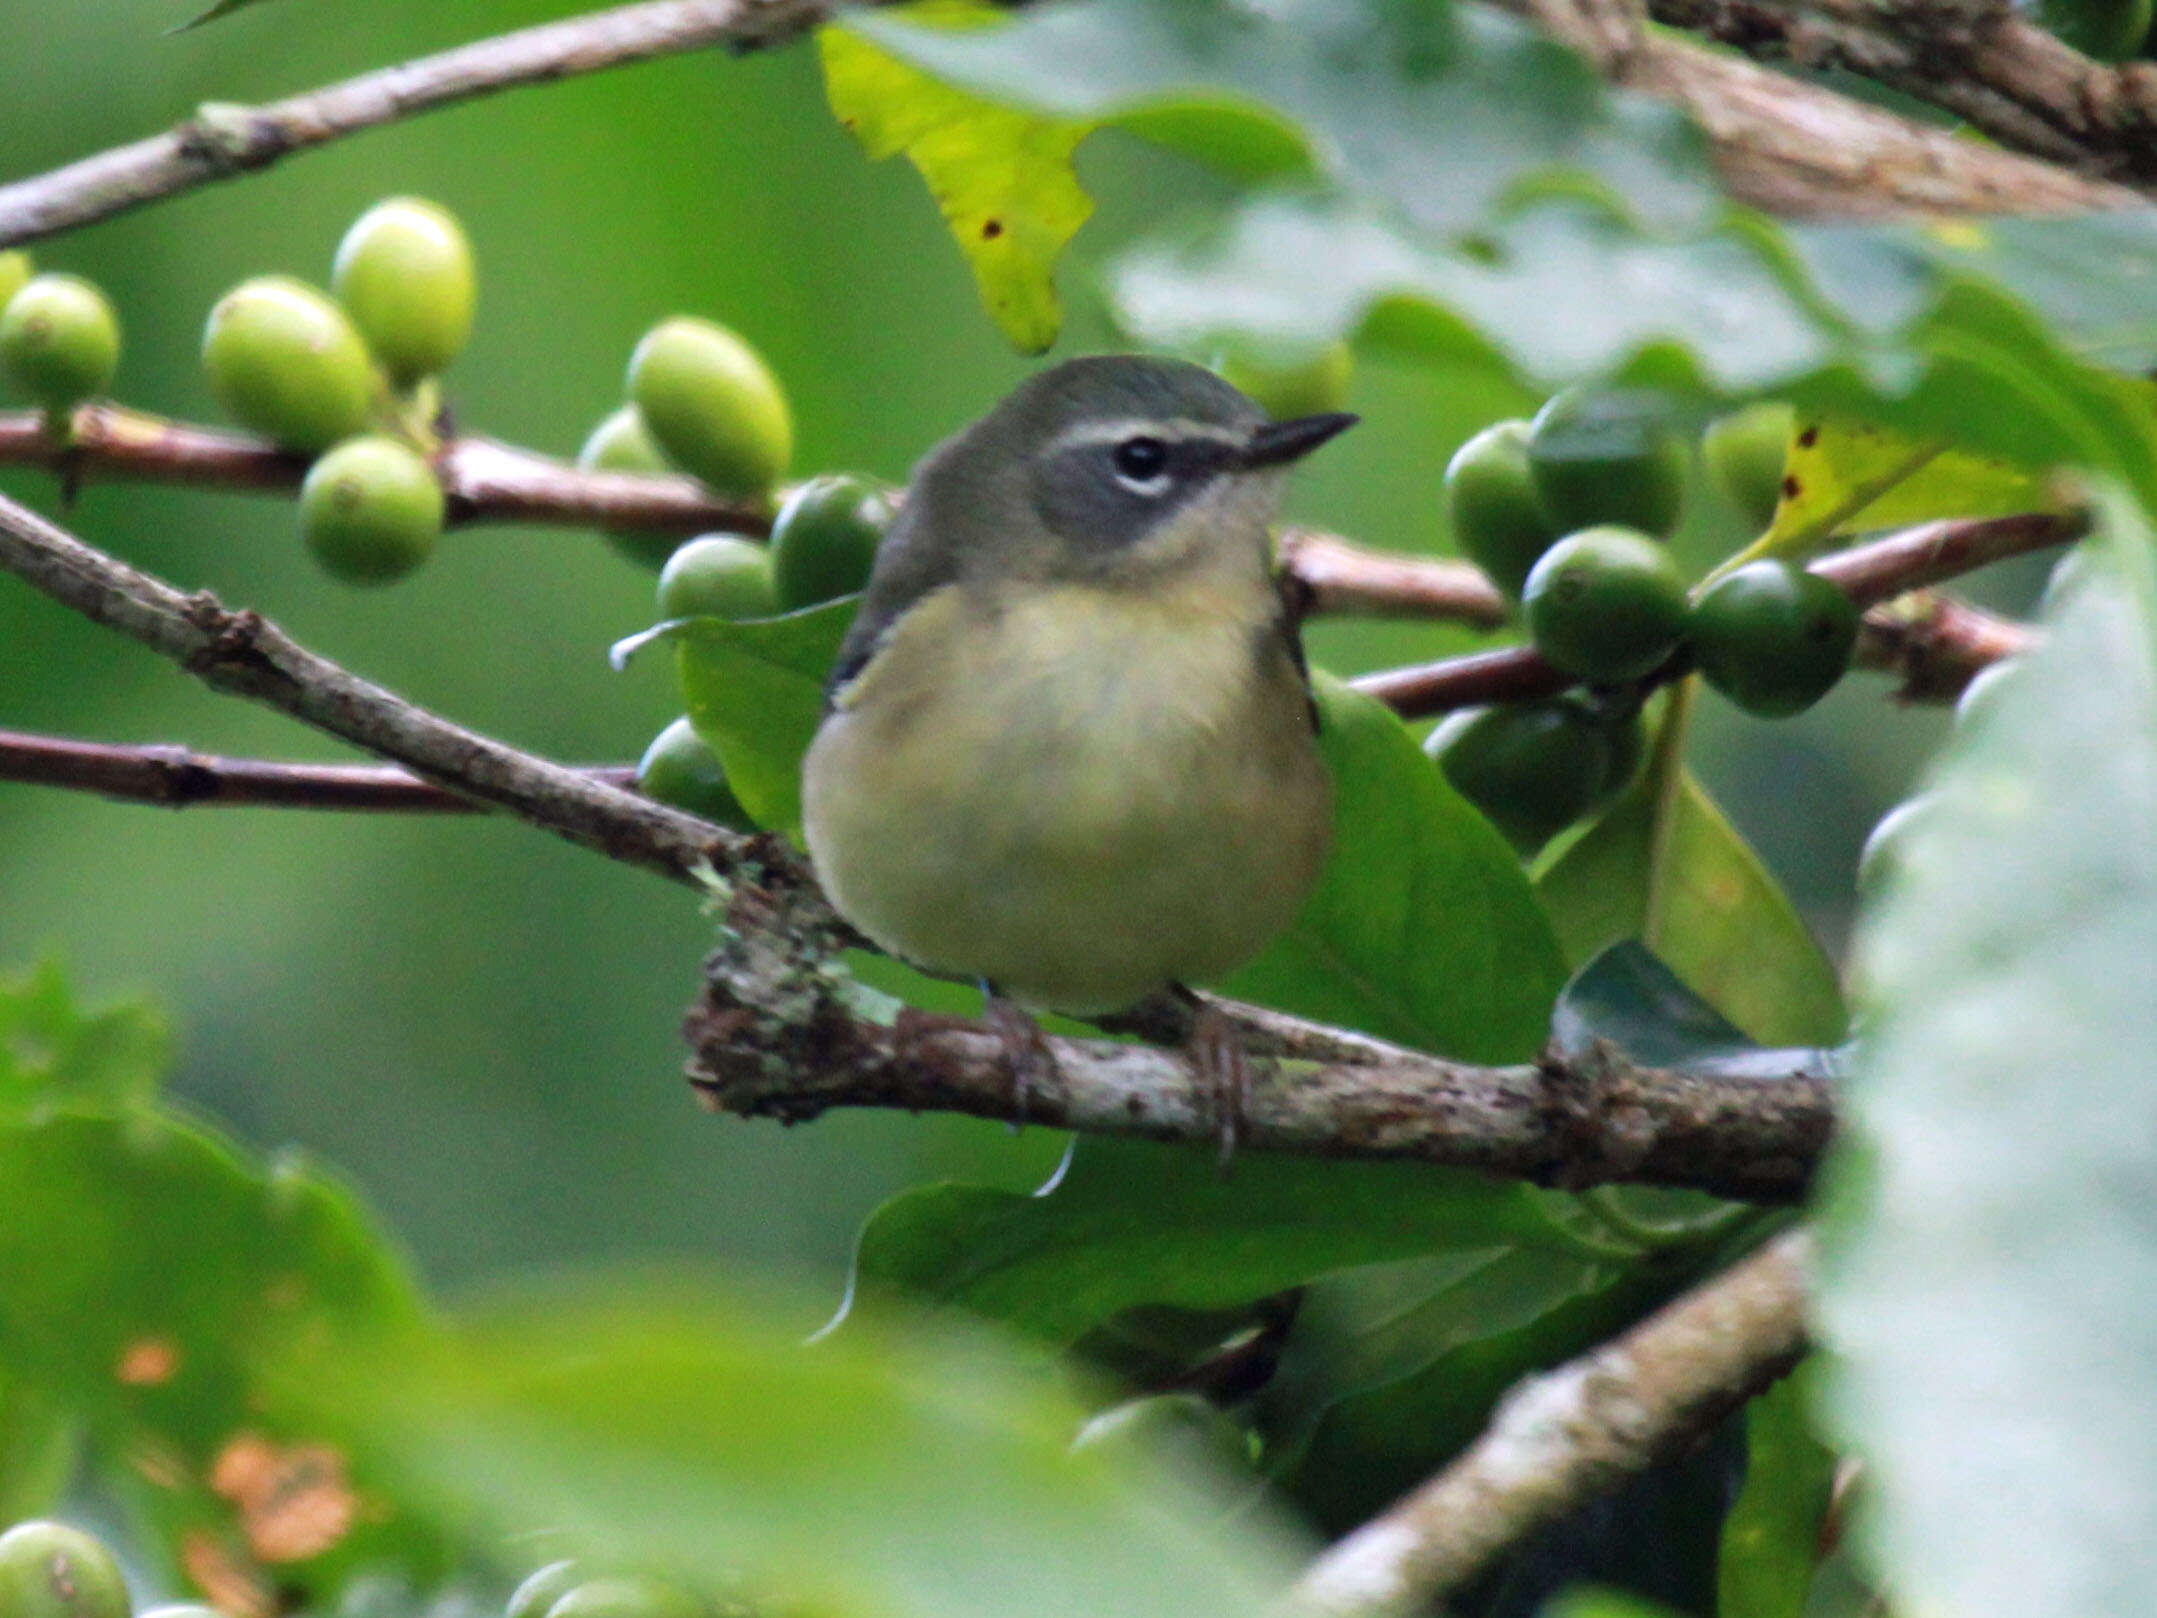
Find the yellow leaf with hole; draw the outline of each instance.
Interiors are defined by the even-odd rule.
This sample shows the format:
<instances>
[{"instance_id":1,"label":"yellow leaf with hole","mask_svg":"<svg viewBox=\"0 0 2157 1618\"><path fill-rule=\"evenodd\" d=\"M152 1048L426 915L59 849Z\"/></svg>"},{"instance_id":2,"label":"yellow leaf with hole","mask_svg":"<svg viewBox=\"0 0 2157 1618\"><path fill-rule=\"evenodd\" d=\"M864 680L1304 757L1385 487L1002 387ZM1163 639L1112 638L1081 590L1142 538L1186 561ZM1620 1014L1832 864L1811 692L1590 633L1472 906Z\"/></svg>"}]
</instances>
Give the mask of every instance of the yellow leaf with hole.
<instances>
[{"instance_id":1,"label":"yellow leaf with hole","mask_svg":"<svg viewBox=\"0 0 2157 1618\"><path fill-rule=\"evenodd\" d=\"M2056 506L2046 478L2016 465L1864 423L1828 419L1802 421L1788 451L1781 495L1769 528L1751 554L1800 557L1817 552L1839 535L1951 517L1987 517Z\"/></svg>"},{"instance_id":2,"label":"yellow leaf with hole","mask_svg":"<svg viewBox=\"0 0 2157 1618\"><path fill-rule=\"evenodd\" d=\"M1092 203L1072 172L1072 153L1092 124L1045 117L993 104L932 78L841 27L828 24L817 33L827 95L835 117L856 136L872 160L902 153L919 169L973 273L984 305L1010 343L1025 352L1041 352L1054 340L1061 321L1052 268L1063 247L1091 212Z\"/></svg>"}]
</instances>

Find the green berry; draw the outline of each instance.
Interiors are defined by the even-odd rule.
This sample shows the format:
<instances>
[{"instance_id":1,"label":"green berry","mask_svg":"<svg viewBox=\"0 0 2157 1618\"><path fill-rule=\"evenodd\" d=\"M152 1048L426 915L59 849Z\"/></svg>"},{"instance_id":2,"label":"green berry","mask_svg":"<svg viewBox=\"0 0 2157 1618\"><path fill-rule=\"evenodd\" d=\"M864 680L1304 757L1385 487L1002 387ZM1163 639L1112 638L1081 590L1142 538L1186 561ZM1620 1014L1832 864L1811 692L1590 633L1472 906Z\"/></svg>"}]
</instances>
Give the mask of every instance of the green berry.
<instances>
[{"instance_id":1,"label":"green berry","mask_svg":"<svg viewBox=\"0 0 2157 1618\"><path fill-rule=\"evenodd\" d=\"M599 423L587 438L576 461L581 469L646 474L668 473L675 470L649 432L635 406L626 404ZM634 529L609 529L603 536L623 558L654 569L662 568L680 544L679 535Z\"/></svg>"},{"instance_id":2,"label":"green berry","mask_svg":"<svg viewBox=\"0 0 2157 1618\"><path fill-rule=\"evenodd\" d=\"M772 562L778 598L784 610L795 610L857 592L866 585L876 551L894 512L889 491L873 480L852 474L826 474L803 482L789 493L774 519L771 542Z\"/></svg>"},{"instance_id":3,"label":"green berry","mask_svg":"<svg viewBox=\"0 0 2157 1618\"><path fill-rule=\"evenodd\" d=\"M1141 1466L1156 1464L1165 1456L1177 1458L1185 1464L1235 1477L1253 1475L1250 1441L1245 1430L1209 1400L1186 1392L1138 1397L1108 1408L1091 1418L1074 1437L1071 1447L1075 1453L1099 1455Z\"/></svg>"},{"instance_id":4,"label":"green berry","mask_svg":"<svg viewBox=\"0 0 2157 1618\"><path fill-rule=\"evenodd\" d=\"M441 206L418 198L400 197L379 202L352 225L338 246L331 285L372 352L401 386L438 373L463 347L472 326L477 282L470 246L456 218Z\"/></svg>"},{"instance_id":5,"label":"green berry","mask_svg":"<svg viewBox=\"0 0 2157 1618\"><path fill-rule=\"evenodd\" d=\"M2100 62L2119 63L2138 55L2150 31L2153 11L2150 0L2039 0L2036 17L2043 27L2076 50Z\"/></svg>"},{"instance_id":6,"label":"green berry","mask_svg":"<svg viewBox=\"0 0 2157 1618\"><path fill-rule=\"evenodd\" d=\"M545 1565L526 1577L509 1597L504 1618L545 1618L553 1606L575 1586L592 1578L594 1573L587 1564L565 1559Z\"/></svg>"},{"instance_id":7,"label":"green berry","mask_svg":"<svg viewBox=\"0 0 2157 1618\"><path fill-rule=\"evenodd\" d=\"M1744 710L1763 717L1787 717L1809 708L1831 689L1847 669L1858 631L1859 613L1851 599L1831 581L1786 561L1767 560L1741 566L1706 589L1694 607L1690 632L1696 663L1707 681Z\"/></svg>"},{"instance_id":8,"label":"green berry","mask_svg":"<svg viewBox=\"0 0 2157 1618\"><path fill-rule=\"evenodd\" d=\"M15 386L53 414L65 413L86 398L105 392L116 370L120 351L120 332L116 316L104 294L90 282L71 275L47 273L30 279L8 299L0 317L0 366Z\"/></svg>"},{"instance_id":9,"label":"green berry","mask_svg":"<svg viewBox=\"0 0 2157 1618\"><path fill-rule=\"evenodd\" d=\"M597 1578L574 1586L549 1608L548 1618L707 1618L706 1607L695 1595L673 1582L644 1575L615 1575Z\"/></svg>"},{"instance_id":10,"label":"green berry","mask_svg":"<svg viewBox=\"0 0 2157 1618\"><path fill-rule=\"evenodd\" d=\"M1533 419L1526 454L1538 502L1555 531L1562 533L1602 524L1623 525L1660 538L1674 530L1682 507L1687 453L1662 396L1650 389L1627 388L1604 390L1572 389L1552 397Z\"/></svg>"},{"instance_id":11,"label":"green berry","mask_svg":"<svg viewBox=\"0 0 2157 1618\"><path fill-rule=\"evenodd\" d=\"M1597 806L1608 803L1631 785L1639 772L1646 749L1646 726L1638 705L1628 703L1621 715L1600 711L1593 707L1589 710L1601 727L1609 750L1609 760L1604 782L1594 801Z\"/></svg>"},{"instance_id":12,"label":"green berry","mask_svg":"<svg viewBox=\"0 0 2157 1618\"><path fill-rule=\"evenodd\" d=\"M1515 419L1490 425L1461 445L1447 465L1444 480L1445 511L1458 548L1509 595L1517 599L1530 569L1557 536L1537 501L1527 462L1528 421Z\"/></svg>"},{"instance_id":13,"label":"green berry","mask_svg":"<svg viewBox=\"0 0 2157 1618\"><path fill-rule=\"evenodd\" d=\"M1589 811L1603 795L1611 774L1612 750L1608 730L1580 704L1560 698L1471 709L1450 716L1428 736L1424 746L1454 789L1482 812L1526 856Z\"/></svg>"},{"instance_id":14,"label":"green berry","mask_svg":"<svg viewBox=\"0 0 2157 1618\"><path fill-rule=\"evenodd\" d=\"M1276 420L1338 411L1345 405L1353 373L1353 352L1346 342L1335 342L1311 357L1287 363L1236 353L1222 355L1215 364L1218 373Z\"/></svg>"},{"instance_id":15,"label":"green berry","mask_svg":"<svg viewBox=\"0 0 2157 1618\"><path fill-rule=\"evenodd\" d=\"M657 606L662 619L707 616L738 620L768 617L780 611L775 590L772 557L765 546L736 535L714 534L693 539L679 547L662 570L657 587Z\"/></svg>"},{"instance_id":16,"label":"green berry","mask_svg":"<svg viewBox=\"0 0 2157 1618\"><path fill-rule=\"evenodd\" d=\"M370 435L345 442L317 460L303 483L300 499L303 537L310 551L330 575L352 584L387 584L409 573L428 558L443 527L445 504L442 488L431 466L409 447L393 439Z\"/></svg>"},{"instance_id":17,"label":"green berry","mask_svg":"<svg viewBox=\"0 0 2157 1618\"><path fill-rule=\"evenodd\" d=\"M1687 631L1688 609L1684 578L1666 550L1649 536L1623 527L1601 526L1574 533L1553 546L1529 573L1523 593L1524 615L1539 652L1555 667L1592 683L1617 683L1645 676L1667 660Z\"/></svg>"},{"instance_id":18,"label":"green berry","mask_svg":"<svg viewBox=\"0 0 2157 1618\"><path fill-rule=\"evenodd\" d=\"M205 1604L181 1602L158 1605L147 1609L136 1615L136 1618L227 1618L220 1610Z\"/></svg>"},{"instance_id":19,"label":"green berry","mask_svg":"<svg viewBox=\"0 0 2157 1618\"><path fill-rule=\"evenodd\" d=\"M15 293L31 279L34 273L34 266L30 255L20 250L0 251L0 309L4 309Z\"/></svg>"},{"instance_id":20,"label":"green berry","mask_svg":"<svg viewBox=\"0 0 2157 1618\"><path fill-rule=\"evenodd\" d=\"M229 291L212 309L204 333L203 360L210 387L224 409L238 422L292 449L316 454L370 427L377 385L366 347L342 308L318 289L284 276L254 278Z\"/></svg>"},{"instance_id":21,"label":"green berry","mask_svg":"<svg viewBox=\"0 0 2157 1618\"><path fill-rule=\"evenodd\" d=\"M687 718L681 718L664 728L647 747L637 767L637 786L647 796L736 829L750 830L753 824L727 782L721 762L710 746L697 735Z\"/></svg>"},{"instance_id":22,"label":"green berry","mask_svg":"<svg viewBox=\"0 0 2157 1618\"><path fill-rule=\"evenodd\" d=\"M1935 794L1919 794L1891 808L1875 825L1858 855L1856 882L1858 893L1873 899L1907 867L1913 840L1921 836L1925 824L1937 816L1940 802Z\"/></svg>"},{"instance_id":23,"label":"green berry","mask_svg":"<svg viewBox=\"0 0 2157 1618\"><path fill-rule=\"evenodd\" d=\"M1708 475L1754 532L1764 532L1771 524L1781 496L1791 438L1796 428L1796 409L1786 402L1768 401L1750 405L1709 425L1702 438L1703 457Z\"/></svg>"},{"instance_id":24,"label":"green berry","mask_svg":"<svg viewBox=\"0 0 2157 1618\"><path fill-rule=\"evenodd\" d=\"M792 454L792 422L782 390L762 358L736 334L707 320L677 316L658 325L640 341L629 364L628 390L655 440L672 460L719 492L748 499L764 499L784 474Z\"/></svg>"},{"instance_id":25,"label":"green berry","mask_svg":"<svg viewBox=\"0 0 2157 1618\"><path fill-rule=\"evenodd\" d=\"M131 1603L117 1561L99 1540L77 1529L49 1521L27 1521L0 1533L0 1614L8 1618L128 1618Z\"/></svg>"}]
</instances>

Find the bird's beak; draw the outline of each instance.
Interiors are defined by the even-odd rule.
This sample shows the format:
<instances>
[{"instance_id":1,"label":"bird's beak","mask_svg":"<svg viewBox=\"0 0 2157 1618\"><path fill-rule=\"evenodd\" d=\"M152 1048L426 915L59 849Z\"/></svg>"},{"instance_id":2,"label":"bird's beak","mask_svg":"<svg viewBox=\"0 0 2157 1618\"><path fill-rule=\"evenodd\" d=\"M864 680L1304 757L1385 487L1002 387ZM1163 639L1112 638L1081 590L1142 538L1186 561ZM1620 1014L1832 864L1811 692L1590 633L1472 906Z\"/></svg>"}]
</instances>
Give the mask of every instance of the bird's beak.
<instances>
[{"instance_id":1,"label":"bird's beak","mask_svg":"<svg viewBox=\"0 0 2157 1618\"><path fill-rule=\"evenodd\" d=\"M1330 412L1268 423L1257 429L1242 452L1239 464L1246 469L1266 468L1298 460L1356 423L1360 418L1352 413Z\"/></svg>"}]
</instances>

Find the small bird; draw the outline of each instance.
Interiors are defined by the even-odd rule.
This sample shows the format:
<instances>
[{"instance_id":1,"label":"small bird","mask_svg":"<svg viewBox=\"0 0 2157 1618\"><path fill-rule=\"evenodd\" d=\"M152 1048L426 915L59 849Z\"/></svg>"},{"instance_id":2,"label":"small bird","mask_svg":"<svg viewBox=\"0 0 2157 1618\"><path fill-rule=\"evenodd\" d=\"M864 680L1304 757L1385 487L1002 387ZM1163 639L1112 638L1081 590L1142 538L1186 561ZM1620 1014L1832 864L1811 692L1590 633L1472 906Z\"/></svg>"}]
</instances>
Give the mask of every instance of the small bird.
<instances>
[{"instance_id":1,"label":"small bird","mask_svg":"<svg viewBox=\"0 0 2157 1618\"><path fill-rule=\"evenodd\" d=\"M803 765L804 829L814 868L837 911L888 952L931 973L981 981L1012 1058L1021 1106L1027 1081L1023 1045L1046 1049L1024 1006L1085 1016L1121 1011L1159 991L1212 981L1246 962L1289 923L1327 852L1332 800L1296 625L1276 579L1271 531L1284 468L1356 421L1338 412L1275 422L1239 391L1196 364L1112 354L1071 360L1033 377L917 465L826 687L826 713Z\"/></svg>"}]
</instances>

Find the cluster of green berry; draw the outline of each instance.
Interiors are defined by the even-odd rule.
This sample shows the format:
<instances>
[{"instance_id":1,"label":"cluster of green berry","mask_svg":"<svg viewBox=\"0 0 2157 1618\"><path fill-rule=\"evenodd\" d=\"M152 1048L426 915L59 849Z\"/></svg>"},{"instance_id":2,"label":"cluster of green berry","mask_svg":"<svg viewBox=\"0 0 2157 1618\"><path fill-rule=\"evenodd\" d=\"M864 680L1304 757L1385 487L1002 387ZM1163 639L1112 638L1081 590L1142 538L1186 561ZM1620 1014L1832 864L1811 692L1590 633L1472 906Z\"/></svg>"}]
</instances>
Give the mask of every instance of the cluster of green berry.
<instances>
[{"instance_id":1,"label":"cluster of green berry","mask_svg":"<svg viewBox=\"0 0 2157 1618\"><path fill-rule=\"evenodd\" d=\"M521 1582L508 1600L504 1618L750 1618L750 1609L730 1601L715 1606L678 1581L645 1573L600 1570L577 1560L560 1560L540 1568Z\"/></svg>"},{"instance_id":2,"label":"cluster of green berry","mask_svg":"<svg viewBox=\"0 0 2157 1618\"><path fill-rule=\"evenodd\" d=\"M430 459L437 397L433 379L462 348L471 328L477 287L470 247L456 218L438 205L415 198L391 198L366 211L348 230L335 253L330 293L291 276L254 276L228 291L212 308L203 334L202 363L213 394L230 417L287 449L314 458L299 497L303 541L328 573L349 583L382 584L403 577L430 557L445 520L445 496Z\"/></svg>"},{"instance_id":3,"label":"cluster of green berry","mask_svg":"<svg viewBox=\"0 0 2157 1618\"><path fill-rule=\"evenodd\" d=\"M78 1529L52 1521L26 1521L0 1533L0 1614L8 1618L131 1618L132 1602L116 1558L97 1538ZM222 1618L213 1608L197 1604L179 1603L147 1608L139 1618Z\"/></svg>"},{"instance_id":4,"label":"cluster of green berry","mask_svg":"<svg viewBox=\"0 0 2157 1618\"><path fill-rule=\"evenodd\" d=\"M78 405L105 392L116 373L121 349L120 327L111 303L97 286L82 277L60 273L36 273L29 255L20 251L0 252L0 371L13 387L42 407L56 437L65 437L67 420Z\"/></svg>"},{"instance_id":5,"label":"cluster of green berry","mask_svg":"<svg viewBox=\"0 0 2157 1618\"><path fill-rule=\"evenodd\" d=\"M1690 452L1662 397L1646 389L1573 390L1553 397L1533 419L1496 423L1462 445L1445 472L1446 509L1459 546L1514 600L1543 658L1587 687L1552 699L1464 711L1433 730L1426 745L1451 782L1526 851L1616 796L1635 774L1640 756L1640 683L1686 661L1748 713L1775 718L1802 712L1829 691L1848 666L1859 622L1852 600L1829 580L1784 561L1762 560L1736 567L1693 591L1664 543L1681 516ZM1712 425L1703 443L1708 470L1748 520L1764 527L1774 511L1793 422L1787 406L1753 407Z\"/></svg>"}]
</instances>

